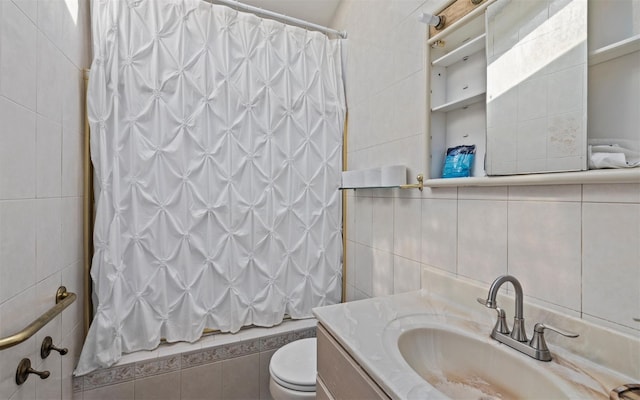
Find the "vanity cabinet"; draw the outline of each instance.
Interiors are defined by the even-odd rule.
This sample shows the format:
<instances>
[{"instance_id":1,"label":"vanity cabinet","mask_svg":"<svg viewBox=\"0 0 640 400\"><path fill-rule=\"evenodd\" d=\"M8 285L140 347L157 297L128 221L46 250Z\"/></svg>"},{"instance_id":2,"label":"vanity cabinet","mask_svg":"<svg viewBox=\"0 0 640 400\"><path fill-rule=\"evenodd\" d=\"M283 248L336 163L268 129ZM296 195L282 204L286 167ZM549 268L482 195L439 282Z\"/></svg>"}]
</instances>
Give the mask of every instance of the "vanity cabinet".
<instances>
[{"instance_id":1,"label":"vanity cabinet","mask_svg":"<svg viewBox=\"0 0 640 400\"><path fill-rule=\"evenodd\" d=\"M602 183L640 183L640 168L583 170L572 172L530 173L526 170L514 173L522 175L486 176L485 158L500 157L501 145L505 152L512 151L515 138L507 131L504 139L498 138L487 155L487 123L493 119L487 107L487 87L493 87L487 80L487 33L485 13L488 7L504 0L486 0L480 4L466 9L466 13L440 31L431 30L426 42L427 74L427 149L428 159L425 176L425 187L529 185ZM587 93L586 134L582 131L578 145L581 166L577 167L551 169L557 171L586 169L587 145L594 143L617 143L640 152L640 27L640 0L588 0L588 21L587 25L588 49L585 89ZM447 148L472 144L477 147L471 177L441 179L443 165ZM452 4L470 0L455 0Z\"/></svg>"},{"instance_id":2,"label":"vanity cabinet","mask_svg":"<svg viewBox=\"0 0 640 400\"><path fill-rule=\"evenodd\" d=\"M339 400L344 399L391 399L384 392L322 325L318 323L317 334L317 373L316 398L320 400L333 399Z\"/></svg>"}]
</instances>

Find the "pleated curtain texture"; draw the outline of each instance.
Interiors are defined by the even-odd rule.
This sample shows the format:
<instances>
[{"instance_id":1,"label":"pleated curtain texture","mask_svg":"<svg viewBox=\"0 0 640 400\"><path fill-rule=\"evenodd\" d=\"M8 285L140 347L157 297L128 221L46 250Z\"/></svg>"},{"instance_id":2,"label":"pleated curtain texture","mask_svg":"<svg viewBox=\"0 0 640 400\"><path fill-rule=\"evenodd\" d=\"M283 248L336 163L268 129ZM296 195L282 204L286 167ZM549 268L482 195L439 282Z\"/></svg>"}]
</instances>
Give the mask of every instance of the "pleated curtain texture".
<instances>
[{"instance_id":1,"label":"pleated curtain texture","mask_svg":"<svg viewBox=\"0 0 640 400\"><path fill-rule=\"evenodd\" d=\"M248 324L268 327L280 323L286 313L295 318L309 318L314 307L340 302L342 281L341 180L343 127L346 109L341 61L341 40L331 40L324 35L198 0L93 0L92 17L94 59L91 68L87 100L91 134L91 157L95 168L96 216L91 274L94 287L95 314L75 374L80 375L114 364L124 353L155 348L164 337L168 342L197 340L205 327L231 333Z\"/></svg>"}]
</instances>

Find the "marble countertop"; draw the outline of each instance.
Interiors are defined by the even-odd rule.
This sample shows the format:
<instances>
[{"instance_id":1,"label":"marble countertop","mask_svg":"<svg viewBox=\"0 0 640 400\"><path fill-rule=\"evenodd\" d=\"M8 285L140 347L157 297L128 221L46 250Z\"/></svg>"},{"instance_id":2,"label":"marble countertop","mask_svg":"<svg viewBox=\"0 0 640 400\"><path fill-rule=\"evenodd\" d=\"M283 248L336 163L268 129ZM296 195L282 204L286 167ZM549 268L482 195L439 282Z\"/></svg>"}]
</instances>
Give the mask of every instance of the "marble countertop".
<instances>
[{"instance_id":1,"label":"marble countertop","mask_svg":"<svg viewBox=\"0 0 640 400\"><path fill-rule=\"evenodd\" d=\"M424 324L437 324L473 335L496 346L504 346L489 337L495 318L495 311L483 307L475 302L475 297L470 297L469 304L461 304L423 289L419 291L340 304L314 309L314 315L391 398L398 399L444 399L449 398L425 381L404 361L396 345L398 336L404 330ZM521 361L546 371L559 379L568 390L568 398L598 398L609 399L609 390L634 381L628 376L550 343L549 347L555 359L550 362L537 361L512 349L506 348L523 357ZM591 343L590 346L601 346L601 343Z\"/></svg>"}]
</instances>

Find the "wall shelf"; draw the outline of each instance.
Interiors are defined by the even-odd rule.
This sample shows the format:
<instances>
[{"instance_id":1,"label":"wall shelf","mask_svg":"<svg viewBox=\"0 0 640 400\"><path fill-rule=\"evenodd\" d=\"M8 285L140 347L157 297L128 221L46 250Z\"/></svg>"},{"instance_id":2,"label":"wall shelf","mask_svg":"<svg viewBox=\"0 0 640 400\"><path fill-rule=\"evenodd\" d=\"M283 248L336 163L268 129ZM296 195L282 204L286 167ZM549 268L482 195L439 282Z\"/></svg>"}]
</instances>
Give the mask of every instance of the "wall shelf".
<instances>
[{"instance_id":1,"label":"wall shelf","mask_svg":"<svg viewBox=\"0 0 640 400\"><path fill-rule=\"evenodd\" d=\"M448 112L463 108L475 103L479 102L484 101L487 92L482 92L480 93L475 93L463 98L458 99L432 108L432 112Z\"/></svg>"},{"instance_id":2,"label":"wall shelf","mask_svg":"<svg viewBox=\"0 0 640 400\"><path fill-rule=\"evenodd\" d=\"M337 189L341 190L345 190L368 189L412 189L416 188L423 192L424 184L424 174L419 174L416 179L418 183L412 184L399 185L389 186L369 186L347 187L341 187Z\"/></svg>"},{"instance_id":3,"label":"wall shelf","mask_svg":"<svg viewBox=\"0 0 640 400\"><path fill-rule=\"evenodd\" d=\"M465 59L463 58L485 48L485 44L486 34L483 34L468 41L457 48L437 59L432 62L433 66L447 67Z\"/></svg>"},{"instance_id":4,"label":"wall shelf","mask_svg":"<svg viewBox=\"0 0 640 400\"><path fill-rule=\"evenodd\" d=\"M631 168L627 169L606 169L570 172L547 173L535 174L502 176L435 179L427 179L424 186L431 187L459 187L482 186L509 186L532 185L578 184L629 183L636 183L640 184L640 168Z\"/></svg>"},{"instance_id":5,"label":"wall shelf","mask_svg":"<svg viewBox=\"0 0 640 400\"><path fill-rule=\"evenodd\" d=\"M640 50L640 33L631 37L601 48L595 50L589 53L589 59L588 64L591 66L599 64Z\"/></svg>"}]
</instances>

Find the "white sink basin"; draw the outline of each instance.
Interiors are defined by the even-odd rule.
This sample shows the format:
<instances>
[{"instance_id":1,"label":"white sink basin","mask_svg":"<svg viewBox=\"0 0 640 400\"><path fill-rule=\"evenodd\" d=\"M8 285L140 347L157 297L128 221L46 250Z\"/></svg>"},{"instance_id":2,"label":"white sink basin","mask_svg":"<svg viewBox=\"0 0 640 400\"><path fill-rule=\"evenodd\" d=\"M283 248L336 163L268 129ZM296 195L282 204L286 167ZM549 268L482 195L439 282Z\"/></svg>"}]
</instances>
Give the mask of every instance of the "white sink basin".
<instances>
[{"instance_id":1,"label":"white sink basin","mask_svg":"<svg viewBox=\"0 0 640 400\"><path fill-rule=\"evenodd\" d=\"M550 362L538 361L490 338L491 325L489 321L476 321L439 314L412 314L399 317L389 322L384 329L382 337L388 362L395 364L397 380L406 388L406 399L472 399L476 400L503 399L581 399L598 397L592 390L601 386L589 376L558 355Z\"/></svg>"},{"instance_id":2,"label":"white sink basin","mask_svg":"<svg viewBox=\"0 0 640 400\"><path fill-rule=\"evenodd\" d=\"M398 339L398 347L404 359L412 369L439 391L452 398L459 399L473 398L478 399L561 399L571 397L562 383L551 374L545 373L537 364L541 361L531 360L511 349L497 343L493 343L456 331L430 327L432 328L415 328L402 333Z\"/></svg>"}]
</instances>

